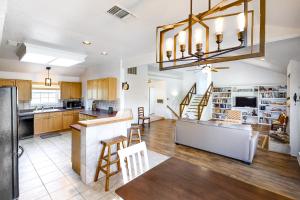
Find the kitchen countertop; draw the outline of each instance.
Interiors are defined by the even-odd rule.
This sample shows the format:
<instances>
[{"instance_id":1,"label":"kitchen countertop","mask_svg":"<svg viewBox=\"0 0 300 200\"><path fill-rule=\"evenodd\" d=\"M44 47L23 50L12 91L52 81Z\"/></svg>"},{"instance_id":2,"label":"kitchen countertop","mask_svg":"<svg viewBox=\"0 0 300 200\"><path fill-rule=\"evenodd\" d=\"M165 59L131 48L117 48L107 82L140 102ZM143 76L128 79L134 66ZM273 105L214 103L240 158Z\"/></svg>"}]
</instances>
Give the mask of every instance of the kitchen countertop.
<instances>
[{"instance_id":1,"label":"kitchen countertop","mask_svg":"<svg viewBox=\"0 0 300 200\"><path fill-rule=\"evenodd\" d=\"M101 109L99 110L94 111L90 110L84 110L79 113L82 114L94 117L101 118L112 117L116 116L117 112L115 110L112 114L108 114L108 111L106 110Z\"/></svg>"},{"instance_id":2,"label":"kitchen countertop","mask_svg":"<svg viewBox=\"0 0 300 200\"><path fill-rule=\"evenodd\" d=\"M18 115L21 116L31 115L45 113L59 112L70 111L77 110L81 110L80 108L72 109L56 108L52 109L48 109L40 110L31 109L19 110Z\"/></svg>"}]
</instances>

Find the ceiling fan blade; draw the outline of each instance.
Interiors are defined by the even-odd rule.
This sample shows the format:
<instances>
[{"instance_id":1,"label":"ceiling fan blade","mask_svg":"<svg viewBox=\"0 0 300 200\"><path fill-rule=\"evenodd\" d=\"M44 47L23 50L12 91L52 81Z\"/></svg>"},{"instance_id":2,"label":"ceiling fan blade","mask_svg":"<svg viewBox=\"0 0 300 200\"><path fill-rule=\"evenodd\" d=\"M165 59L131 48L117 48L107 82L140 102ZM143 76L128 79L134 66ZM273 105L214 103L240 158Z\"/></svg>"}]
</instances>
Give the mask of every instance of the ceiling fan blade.
<instances>
[{"instance_id":1,"label":"ceiling fan blade","mask_svg":"<svg viewBox=\"0 0 300 200\"><path fill-rule=\"evenodd\" d=\"M230 67L212 67L215 69L230 69Z\"/></svg>"},{"instance_id":2,"label":"ceiling fan blade","mask_svg":"<svg viewBox=\"0 0 300 200\"><path fill-rule=\"evenodd\" d=\"M211 72L219 72L219 70L215 68L211 68Z\"/></svg>"}]
</instances>

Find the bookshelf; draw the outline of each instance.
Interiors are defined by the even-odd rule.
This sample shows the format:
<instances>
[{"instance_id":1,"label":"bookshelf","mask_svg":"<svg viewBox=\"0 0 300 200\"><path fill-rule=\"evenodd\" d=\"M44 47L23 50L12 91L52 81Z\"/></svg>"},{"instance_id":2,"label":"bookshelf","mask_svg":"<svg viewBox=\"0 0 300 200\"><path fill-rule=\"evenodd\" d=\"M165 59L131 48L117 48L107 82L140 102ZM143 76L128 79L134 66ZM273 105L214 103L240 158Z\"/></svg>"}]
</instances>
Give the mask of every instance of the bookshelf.
<instances>
[{"instance_id":1,"label":"bookshelf","mask_svg":"<svg viewBox=\"0 0 300 200\"><path fill-rule=\"evenodd\" d=\"M245 86L223 87L216 87L213 89L212 100L212 119L221 120L226 119L226 110L239 110L242 114L243 122L249 124L264 124L271 125L272 121L278 119L281 112L287 112L287 86L265 86ZM258 102L257 103L257 107L253 108L247 107L236 107L235 97L256 97Z\"/></svg>"},{"instance_id":2,"label":"bookshelf","mask_svg":"<svg viewBox=\"0 0 300 200\"><path fill-rule=\"evenodd\" d=\"M258 100L259 110L259 124L271 124L273 120L277 120L279 116L283 111L286 115L287 113L287 87L285 86L260 86L259 89L259 96Z\"/></svg>"}]
</instances>

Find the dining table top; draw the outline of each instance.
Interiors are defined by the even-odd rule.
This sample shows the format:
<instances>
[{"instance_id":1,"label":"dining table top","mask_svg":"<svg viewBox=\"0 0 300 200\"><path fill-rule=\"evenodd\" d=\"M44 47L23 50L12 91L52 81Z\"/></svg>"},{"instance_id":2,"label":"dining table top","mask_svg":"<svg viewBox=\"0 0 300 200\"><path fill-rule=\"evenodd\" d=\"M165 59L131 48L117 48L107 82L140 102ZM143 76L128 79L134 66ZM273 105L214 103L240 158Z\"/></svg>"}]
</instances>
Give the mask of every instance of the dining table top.
<instances>
[{"instance_id":1,"label":"dining table top","mask_svg":"<svg viewBox=\"0 0 300 200\"><path fill-rule=\"evenodd\" d=\"M129 182L116 190L116 194L125 200L181 200L185 199L192 200L241 200L264 200L268 199L277 200L288 200L289 198L281 195L236 179L214 171L190 163L176 158L172 157Z\"/></svg>"}]
</instances>

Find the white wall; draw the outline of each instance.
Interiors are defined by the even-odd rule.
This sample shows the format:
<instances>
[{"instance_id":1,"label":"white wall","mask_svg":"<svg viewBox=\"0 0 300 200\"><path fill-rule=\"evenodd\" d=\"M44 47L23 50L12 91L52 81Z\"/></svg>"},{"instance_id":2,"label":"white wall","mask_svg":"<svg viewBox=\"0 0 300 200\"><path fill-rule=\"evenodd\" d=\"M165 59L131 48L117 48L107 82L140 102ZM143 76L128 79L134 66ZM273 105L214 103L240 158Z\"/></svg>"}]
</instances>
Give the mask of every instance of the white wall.
<instances>
[{"instance_id":1,"label":"white wall","mask_svg":"<svg viewBox=\"0 0 300 200\"><path fill-rule=\"evenodd\" d=\"M212 74L212 82L213 80L215 86L231 86L254 85L265 85L282 84L286 85L286 74L273 71L242 62L227 62L229 63L219 64L214 65L217 66L226 66L230 67L230 69L224 70L220 70L220 72Z\"/></svg>"},{"instance_id":2,"label":"white wall","mask_svg":"<svg viewBox=\"0 0 300 200\"><path fill-rule=\"evenodd\" d=\"M121 94L125 97L122 98L124 102L120 104L124 104L124 108L127 108L132 109L135 124L136 122L137 124L138 114L138 107L144 107L145 112L145 116L149 114L149 109L148 100L149 96L148 91L148 69L146 66L142 66L137 68L137 75L127 74L127 70L125 68L124 73L125 73L124 77L124 81L126 81L129 85L129 90L125 91L124 92L123 90Z\"/></svg>"},{"instance_id":3,"label":"white wall","mask_svg":"<svg viewBox=\"0 0 300 200\"><path fill-rule=\"evenodd\" d=\"M34 82L44 82L46 75L47 77L47 72L41 74L39 73L30 73L12 72L0 71L0 78L7 79L18 79L27 80L31 80ZM53 74L52 74L50 70L50 78L51 78L53 82L66 81L74 82L78 82L80 81L80 77L72 76L65 76Z\"/></svg>"},{"instance_id":4,"label":"white wall","mask_svg":"<svg viewBox=\"0 0 300 200\"><path fill-rule=\"evenodd\" d=\"M290 139L291 155L296 156L297 156L300 151L300 102L299 102L295 105L293 98L295 92L298 96L299 99L300 93L300 62L294 61L293 60L289 63L287 72L290 77L289 89L290 93L291 100L290 107Z\"/></svg>"}]
</instances>

